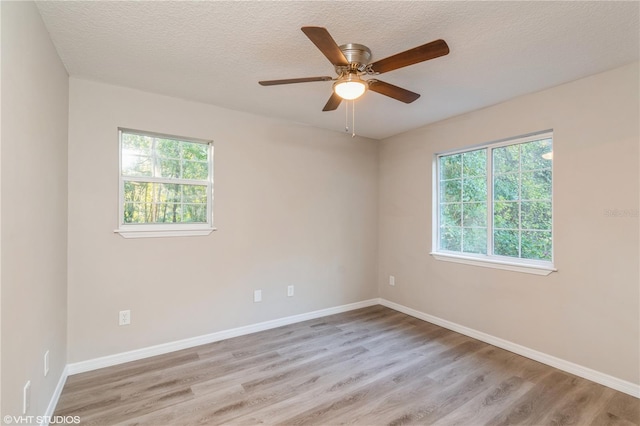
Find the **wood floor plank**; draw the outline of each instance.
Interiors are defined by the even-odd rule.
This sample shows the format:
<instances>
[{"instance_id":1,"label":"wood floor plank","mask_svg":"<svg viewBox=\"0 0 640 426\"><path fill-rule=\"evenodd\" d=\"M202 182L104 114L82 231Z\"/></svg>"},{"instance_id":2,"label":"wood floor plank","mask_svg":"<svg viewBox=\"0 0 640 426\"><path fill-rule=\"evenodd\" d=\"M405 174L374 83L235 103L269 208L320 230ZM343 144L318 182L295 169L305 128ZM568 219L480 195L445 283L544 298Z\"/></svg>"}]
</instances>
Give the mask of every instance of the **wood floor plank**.
<instances>
[{"instance_id":1,"label":"wood floor plank","mask_svg":"<svg viewBox=\"0 0 640 426\"><path fill-rule=\"evenodd\" d=\"M617 392L613 397L609 405L609 412L620 418L635 424L640 423L640 408L638 404L638 399L626 394Z\"/></svg>"},{"instance_id":2,"label":"wood floor plank","mask_svg":"<svg viewBox=\"0 0 640 426\"><path fill-rule=\"evenodd\" d=\"M524 395L502 414L491 420L490 423L499 426L503 426L521 424L525 423L530 424L539 424L541 420L549 411L554 409L566 393L571 391L578 383L581 379L559 371L551 370L548 374L541 379L531 390Z\"/></svg>"},{"instance_id":3,"label":"wood floor plank","mask_svg":"<svg viewBox=\"0 0 640 426\"><path fill-rule=\"evenodd\" d=\"M590 425L593 426L634 426L638 424L633 423L619 417L607 411L603 411L601 414L596 417Z\"/></svg>"},{"instance_id":4,"label":"wood floor plank","mask_svg":"<svg viewBox=\"0 0 640 426\"><path fill-rule=\"evenodd\" d=\"M433 423L434 426L461 426L490 424L490 420L494 418L505 410L509 406L533 387L533 383L524 381L521 377L512 376L493 386L488 387L469 401L463 406L449 413Z\"/></svg>"},{"instance_id":5,"label":"wood floor plank","mask_svg":"<svg viewBox=\"0 0 640 426\"><path fill-rule=\"evenodd\" d=\"M54 415L79 415L83 425L190 425L207 424L256 425L332 425L336 424L379 425L423 424L444 426L509 425L603 425L640 426L640 400L451 331L378 305L290 325L69 377Z\"/></svg>"},{"instance_id":6,"label":"wood floor plank","mask_svg":"<svg viewBox=\"0 0 640 426\"><path fill-rule=\"evenodd\" d=\"M595 383L581 380L575 388L563 396L560 403L555 410L550 410L546 416L541 419L541 424L546 424L559 426L570 425L578 425L587 424L588 420L594 418L605 403L610 400L605 393L608 389Z\"/></svg>"}]
</instances>

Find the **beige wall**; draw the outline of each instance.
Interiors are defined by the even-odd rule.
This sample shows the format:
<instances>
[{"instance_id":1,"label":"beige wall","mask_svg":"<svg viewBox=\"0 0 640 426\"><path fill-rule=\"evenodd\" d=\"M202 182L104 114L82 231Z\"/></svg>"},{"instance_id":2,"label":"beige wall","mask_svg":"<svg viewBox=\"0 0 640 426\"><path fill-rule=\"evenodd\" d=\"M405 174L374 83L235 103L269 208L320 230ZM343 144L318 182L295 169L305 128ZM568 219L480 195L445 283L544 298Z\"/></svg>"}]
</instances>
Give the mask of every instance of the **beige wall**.
<instances>
[{"instance_id":1,"label":"beige wall","mask_svg":"<svg viewBox=\"0 0 640 426\"><path fill-rule=\"evenodd\" d=\"M30 2L1 2L2 16L2 65L1 192L2 202L0 240L2 246L1 265L2 415L22 415L22 390L27 380L31 380L31 416L44 414L66 362L67 168L68 76L48 36L35 5ZM50 351L50 371L46 378L43 374L43 357L46 350Z\"/></svg>"},{"instance_id":2,"label":"beige wall","mask_svg":"<svg viewBox=\"0 0 640 426\"><path fill-rule=\"evenodd\" d=\"M377 297L377 142L211 106L73 78L70 84L69 170L69 359L71 363L264 321ZM215 232L206 237L126 239L114 233L118 219L118 126L190 137L215 140ZM131 309L132 325L117 325L118 310ZM253 304L253 289L263 290L263 303ZM294 284L295 297L286 298L286 287Z\"/></svg>"},{"instance_id":3,"label":"beige wall","mask_svg":"<svg viewBox=\"0 0 640 426\"><path fill-rule=\"evenodd\" d=\"M382 297L418 310L635 383L639 383L640 312L639 307L639 163L639 70L635 64L590 77L421 128L383 141L380 149L379 208L379 290ZM432 236L432 161L434 153L547 129L554 129L554 224L555 262L558 272L545 277L438 261L430 256ZM604 214L607 209L629 210L632 214L626 217L610 217ZM389 287L388 275L396 275L396 287Z\"/></svg>"}]
</instances>

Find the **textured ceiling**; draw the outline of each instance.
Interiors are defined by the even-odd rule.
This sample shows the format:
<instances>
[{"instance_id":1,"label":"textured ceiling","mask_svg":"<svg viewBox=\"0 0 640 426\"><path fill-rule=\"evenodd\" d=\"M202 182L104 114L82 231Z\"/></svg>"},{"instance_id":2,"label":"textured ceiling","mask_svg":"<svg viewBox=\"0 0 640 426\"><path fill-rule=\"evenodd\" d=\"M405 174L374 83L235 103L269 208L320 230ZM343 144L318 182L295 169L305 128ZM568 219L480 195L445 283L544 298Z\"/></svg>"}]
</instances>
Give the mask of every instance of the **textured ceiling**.
<instances>
[{"instance_id":1,"label":"textured ceiling","mask_svg":"<svg viewBox=\"0 0 640 426\"><path fill-rule=\"evenodd\" d=\"M345 103L335 112L320 111L331 94L331 81L267 87L258 86L257 80L334 75L333 67L299 29L307 25L326 26L338 44L361 43L371 48L374 61L442 37L451 48L450 55L383 74L379 79L421 94L421 98L408 105L369 91L356 102L356 130L359 135L380 139L439 120L630 63L639 59L640 45L639 2L542 2L334 1L291 2L187 1L158 2L150 1L42 1L37 3L44 21L70 75L279 118L340 131L345 125Z\"/></svg>"}]
</instances>

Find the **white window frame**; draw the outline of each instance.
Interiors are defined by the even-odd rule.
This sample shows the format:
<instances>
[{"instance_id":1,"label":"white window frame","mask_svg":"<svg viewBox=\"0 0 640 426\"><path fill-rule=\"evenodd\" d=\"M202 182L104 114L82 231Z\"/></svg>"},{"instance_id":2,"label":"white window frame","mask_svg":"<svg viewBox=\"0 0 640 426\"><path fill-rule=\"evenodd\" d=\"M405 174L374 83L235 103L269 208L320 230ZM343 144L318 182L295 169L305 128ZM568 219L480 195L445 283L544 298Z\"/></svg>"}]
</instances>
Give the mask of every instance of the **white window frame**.
<instances>
[{"instance_id":1,"label":"white window frame","mask_svg":"<svg viewBox=\"0 0 640 426\"><path fill-rule=\"evenodd\" d=\"M432 177L433 186L432 213L432 250L430 254L437 260L512 271L540 275L548 275L552 272L557 271L554 264L555 241L553 225L555 216L553 196L554 178L554 161L551 162L552 176L551 201L552 215L551 228L552 248L551 261L526 259L489 254L479 254L439 250L440 238L440 182L439 157L453 155L487 148L487 253L491 253L493 246L493 161L492 149L535 141L543 139L551 139L553 145L553 130L516 137L450 151L436 153L433 158Z\"/></svg>"},{"instance_id":2,"label":"white window frame","mask_svg":"<svg viewBox=\"0 0 640 426\"><path fill-rule=\"evenodd\" d=\"M118 128L119 154L119 192L118 227L114 232L125 238L144 238L198 236L206 236L216 229L213 225L213 184L214 162L214 150L213 141L138 130L125 128ZM174 223L152 224L124 224L124 181L132 181L179 184L193 184L195 180L181 179L167 179L152 177L125 177L122 173L122 137L123 133L175 140L206 145L208 146L208 153L209 173L206 181L198 181L207 185L207 223Z\"/></svg>"}]
</instances>

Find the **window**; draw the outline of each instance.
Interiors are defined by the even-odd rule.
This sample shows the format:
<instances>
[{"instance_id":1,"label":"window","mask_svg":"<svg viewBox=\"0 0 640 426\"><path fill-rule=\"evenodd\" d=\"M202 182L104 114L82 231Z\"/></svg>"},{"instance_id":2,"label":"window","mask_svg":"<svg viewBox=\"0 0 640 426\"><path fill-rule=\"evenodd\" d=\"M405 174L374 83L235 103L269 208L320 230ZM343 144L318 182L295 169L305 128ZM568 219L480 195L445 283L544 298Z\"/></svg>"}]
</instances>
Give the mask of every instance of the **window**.
<instances>
[{"instance_id":1,"label":"window","mask_svg":"<svg viewBox=\"0 0 640 426\"><path fill-rule=\"evenodd\" d=\"M125 237L150 237L208 235L213 229L212 221L213 175L213 142L189 139L132 130L120 129L120 182L119 227L118 232Z\"/></svg>"},{"instance_id":2,"label":"window","mask_svg":"<svg viewBox=\"0 0 640 426\"><path fill-rule=\"evenodd\" d=\"M434 244L433 255L438 259L548 275L553 270L552 205L552 132L532 136L513 139L457 152L438 154L435 161Z\"/></svg>"}]
</instances>

